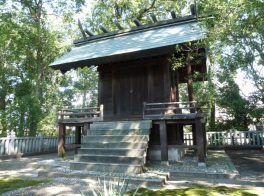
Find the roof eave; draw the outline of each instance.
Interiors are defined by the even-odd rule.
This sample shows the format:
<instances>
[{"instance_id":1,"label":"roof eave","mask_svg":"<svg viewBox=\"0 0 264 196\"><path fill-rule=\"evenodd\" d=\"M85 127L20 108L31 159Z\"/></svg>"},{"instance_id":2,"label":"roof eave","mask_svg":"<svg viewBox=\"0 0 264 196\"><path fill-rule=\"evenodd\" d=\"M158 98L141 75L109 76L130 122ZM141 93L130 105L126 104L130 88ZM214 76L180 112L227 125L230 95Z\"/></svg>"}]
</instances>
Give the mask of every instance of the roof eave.
<instances>
[{"instance_id":1,"label":"roof eave","mask_svg":"<svg viewBox=\"0 0 264 196\"><path fill-rule=\"evenodd\" d=\"M63 72L66 72L72 69L76 69L80 67L99 65L110 63L114 63L124 61L137 59L144 58L161 55L170 54L174 53L175 49L175 45L171 45L169 46L161 47L157 48L140 51L137 51L129 53L120 54L109 56L102 57L98 58L89 59L73 62L66 63L53 65L50 65L51 68L55 70L59 70Z\"/></svg>"}]
</instances>

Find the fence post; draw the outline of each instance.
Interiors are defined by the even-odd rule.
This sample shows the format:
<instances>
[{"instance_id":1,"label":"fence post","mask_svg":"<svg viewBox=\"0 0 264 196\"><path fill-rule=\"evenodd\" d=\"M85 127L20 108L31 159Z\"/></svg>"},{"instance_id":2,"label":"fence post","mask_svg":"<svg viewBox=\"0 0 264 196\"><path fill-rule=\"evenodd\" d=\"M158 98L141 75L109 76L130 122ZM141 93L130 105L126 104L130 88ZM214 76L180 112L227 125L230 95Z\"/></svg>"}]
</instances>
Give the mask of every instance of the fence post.
<instances>
[{"instance_id":1,"label":"fence post","mask_svg":"<svg viewBox=\"0 0 264 196\"><path fill-rule=\"evenodd\" d=\"M10 155L14 154L15 146L14 147L15 143L15 132L13 131L11 131L9 136L7 136L11 139L9 143L8 150L8 155Z\"/></svg>"},{"instance_id":2,"label":"fence post","mask_svg":"<svg viewBox=\"0 0 264 196\"><path fill-rule=\"evenodd\" d=\"M103 121L104 115L104 106L105 105L101 104L99 110L100 108L100 120Z\"/></svg>"},{"instance_id":3,"label":"fence post","mask_svg":"<svg viewBox=\"0 0 264 196\"><path fill-rule=\"evenodd\" d=\"M262 149L264 149L264 129L261 133L262 139Z\"/></svg>"},{"instance_id":4,"label":"fence post","mask_svg":"<svg viewBox=\"0 0 264 196\"><path fill-rule=\"evenodd\" d=\"M40 140L39 145L39 150L41 153L44 149L44 142L43 135L41 134L39 134L39 142Z\"/></svg>"}]
</instances>

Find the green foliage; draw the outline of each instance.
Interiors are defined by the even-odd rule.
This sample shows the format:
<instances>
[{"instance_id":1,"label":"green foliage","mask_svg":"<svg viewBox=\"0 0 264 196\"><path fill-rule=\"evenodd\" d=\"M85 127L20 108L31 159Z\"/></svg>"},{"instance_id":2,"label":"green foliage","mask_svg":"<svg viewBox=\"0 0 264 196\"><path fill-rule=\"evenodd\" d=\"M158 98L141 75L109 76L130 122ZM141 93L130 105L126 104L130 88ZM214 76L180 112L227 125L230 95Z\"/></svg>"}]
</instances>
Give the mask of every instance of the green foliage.
<instances>
[{"instance_id":1,"label":"green foliage","mask_svg":"<svg viewBox=\"0 0 264 196\"><path fill-rule=\"evenodd\" d=\"M3 5L3 12L0 12L0 31L1 35L0 58L0 116L4 135L7 129L16 131L18 135L22 136L27 134L33 136L37 134L38 130L42 129L42 133L48 129L45 123L54 123L54 120L46 121L55 117L53 112L55 107L60 104L56 88L59 88L55 82L58 74L49 68L49 64L64 53L69 47L70 43L67 43L67 38L71 32L72 27L66 24L73 21L74 14L79 11L85 0L57 1L41 0L35 1L31 0L15 1L11 1L7 0ZM52 125L47 126L52 128Z\"/></svg>"},{"instance_id":2,"label":"green foliage","mask_svg":"<svg viewBox=\"0 0 264 196\"><path fill-rule=\"evenodd\" d=\"M77 77L73 84L74 89L76 93L80 93L82 97L82 107L91 106L95 107L97 104L97 98L98 92L97 94L98 84L98 74L95 67L87 68L89 67L83 67L85 68L80 68L76 70ZM89 96L89 99L87 99L87 96Z\"/></svg>"},{"instance_id":3,"label":"green foliage","mask_svg":"<svg viewBox=\"0 0 264 196\"><path fill-rule=\"evenodd\" d=\"M263 120L263 112L261 116L260 114L264 109L264 98L263 100L264 90L263 86L264 78L263 68L264 48L264 36L262 27L264 24L264 2L257 0L242 0L238 1L234 0L224 0L211 1L205 0L199 2L198 6L199 16L205 17L202 23L206 26L208 33L204 44L210 47L210 57L214 65L213 70L215 74L214 81L218 87L216 93L216 103L226 114L229 117L226 122L218 122L218 128L225 129L237 128L247 130L247 124L252 123L256 124ZM247 79L251 81L254 89L248 89L253 93L246 95L242 94L242 90L234 82L239 83Z\"/></svg>"},{"instance_id":4,"label":"green foliage","mask_svg":"<svg viewBox=\"0 0 264 196\"><path fill-rule=\"evenodd\" d=\"M117 19L121 24L125 28L129 28L135 25L132 20L134 18L138 18L142 24L151 23L150 13L154 13L157 17L159 21L160 20L169 19L168 14L171 10L175 10L178 16L184 15L183 9L194 1L178 1L176 2L172 0L167 1L157 0L151 0L153 1L145 0L110 0L106 1L101 0L97 1L93 1L92 13L87 13L86 21L90 29L95 32L100 33L98 26L102 24L108 29L112 31L117 29L113 23L113 19Z\"/></svg>"},{"instance_id":5,"label":"green foliage","mask_svg":"<svg viewBox=\"0 0 264 196\"><path fill-rule=\"evenodd\" d=\"M98 89L98 74L96 70L96 67L86 67L82 68L79 68L75 71L70 71L70 72L63 75L60 79L59 84L61 88L60 87L59 93L60 99L62 103L62 107L68 106L69 107L96 107L97 105ZM74 102L74 106L72 105Z\"/></svg>"},{"instance_id":6,"label":"green foliage","mask_svg":"<svg viewBox=\"0 0 264 196\"><path fill-rule=\"evenodd\" d=\"M37 186L44 183L48 183L52 181L48 180L31 180L27 179L13 178L9 178L1 179L0 177L0 194L6 193L6 192L14 190L21 188L29 187L33 186Z\"/></svg>"},{"instance_id":7,"label":"green foliage","mask_svg":"<svg viewBox=\"0 0 264 196\"><path fill-rule=\"evenodd\" d=\"M139 195L146 196L158 196L156 195L164 196L162 195L171 196L177 195L186 196L195 196L193 195L202 196L225 195L233 196L242 195L261 195L261 193L257 194L259 193L257 191L244 189L234 188L222 186L216 187L215 188L200 186L194 186L194 187L179 189L167 189L157 190L155 191L144 188L139 188L136 194L134 194L134 190L130 191L125 194L127 196L135 196Z\"/></svg>"},{"instance_id":8,"label":"green foliage","mask_svg":"<svg viewBox=\"0 0 264 196\"><path fill-rule=\"evenodd\" d=\"M220 130L226 130L222 127L226 127L233 128L239 130L247 130L248 128L248 124L250 123L248 118L250 114L249 105L250 103L242 97L239 93L239 88L235 82L231 80L223 86L219 88L219 94L217 98L217 102L220 108L225 108L227 113L228 113L228 119L224 122L218 122L221 124L222 128L219 127ZM228 122L228 127L227 125Z\"/></svg>"},{"instance_id":9,"label":"green foliage","mask_svg":"<svg viewBox=\"0 0 264 196\"><path fill-rule=\"evenodd\" d=\"M72 102L79 103L83 106L93 106L97 104L97 74L93 68L76 70L75 76L62 75L50 69L48 65L60 56L69 50L72 40L78 36L77 24L73 16L81 10L84 0L55 1L45 0L12 0L1 1L0 16L0 116L1 131L5 135L7 130L16 130L20 136L27 134L34 135L40 132L44 134L52 134L56 118L55 113L57 107L72 106ZM194 88L196 99L203 100L216 100L216 104L224 110L230 118L227 124L220 122L218 127L244 129L248 123L258 123L263 121L264 105L264 81L263 76L264 48L263 28L264 24L264 2L260 0L218 0L214 1L205 0L197 1L198 5L199 16L204 17L203 22L207 29L207 39L201 44L207 47L214 66L208 82L194 84ZM137 17L143 25L151 22L150 13L154 13L160 20L168 19L170 10L175 10L178 16L182 16L190 12L187 8L192 1L132 0L107 0L92 1L91 12L85 14L86 26L94 32L99 33L98 27L100 23L110 30L117 30L112 20L117 19L126 29L134 26L132 18ZM255 91L248 96L243 96L233 81L242 70L245 74L245 78L253 81ZM184 52L175 57L174 68L185 67L186 57ZM190 61L199 57L194 46L190 56ZM183 100L188 99L184 90L182 96ZM187 48L193 48L192 43L186 43Z\"/></svg>"},{"instance_id":10,"label":"green foliage","mask_svg":"<svg viewBox=\"0 0 264 196\"><path fill-rule=\"evenodd\" d=\"M129 183L129 180L123 180L119 179L115 181L112 180L108 181L107 181L104 179L103 183L99 178L98 181L99 189L95 190L93 190L93 194L95 195L102 196L123 196L127 192ZM135 190L134 190L133 194L136 194L138 189L137 189Z\"/></svg>"}]
</instances>

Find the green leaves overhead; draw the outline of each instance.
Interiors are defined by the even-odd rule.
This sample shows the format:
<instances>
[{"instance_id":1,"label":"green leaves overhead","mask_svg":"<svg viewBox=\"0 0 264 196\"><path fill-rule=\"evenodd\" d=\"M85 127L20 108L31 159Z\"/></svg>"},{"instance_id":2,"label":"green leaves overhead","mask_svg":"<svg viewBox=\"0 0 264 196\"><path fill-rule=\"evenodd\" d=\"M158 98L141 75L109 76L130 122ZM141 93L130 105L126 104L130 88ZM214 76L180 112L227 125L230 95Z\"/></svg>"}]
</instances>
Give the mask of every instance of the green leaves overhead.
<instances>
[{"instance_id":1,"label":"green leaves overhead","mask_svg":"<svg viewBox=\"0 0 264 196\"><path fill-rule=\"evenodd\" d=\"M238 70L246 72L246 77L252 80L256 89L256 94L258 94L259 100L263 102L264 89L262 88L264 80L263 76L264 48L264 32L262 27L264 26L264 2L260 0L241 0L211 1L203 0L199 5L199 16L206 16L210 15L213 17L205 18L205 24L208 30L208 44L211 48L212 56L216 64L220 65L220 69L227 69L235 74Z\"/></svg>"},{"instance_id":2,"label":"green leaves overhead","mask_svg":"<svg viewBox=\"0 0 264 196\"><path fill-rule=\"evenodd\" d=\"M73 100L78 101L74 95L79 93L82 105L96 104L97 75L93 69L83 69L77 70L74 77L65 75L63 77L49 68L49 64L69 50L74 39L79 32L77 28L77 14L82 10L85 17L82 22L90 31L101 34L98 26L101 24L111 31L118 30L112 19L117 19L124 28L129 28L135 26L131 19L138 18L142 24L154 23L149 14L154 13L159 20L171 19L170 11L174 10L179 17L190 13L189 5L195 1L155 0L90 0L90 9L84 9L85 0L7 0L0 2L0 104L1 127L4 134L7 129L19 131L20 135L25 135L26 131L34 135L41 129L45 130L52 129L56 107L64 105L71 105ZM208 31L205 45L209 50L211 59L215 65L212 76L214 76L208 85L193 85L199 99L216 99L218 106L234 119L228 121L229 124L218 124L226 128L235 127L241 129L251 123L259 123L263 118L264 90L264 29L264 2L260 0L197 0L199 15ZM242 80L249 79L253 82L255 91L245 97L241 92L240 86L236 84L238 79ZM184 66L185 56L183 55L181 60L178 55L175 67ZM86 98L89 93L94 95L89 104ZM244 77L240 76L242 70Z\"/></svg>"},{"instance_id":3,"label":"green leaves overhead","mask_svg":"<svg viewBox=\"0 0 264 196\"><path fill-rule=\"evenodd\" d=\"M150 15L152 13L156 15L159 20L166 20L171 18L169 12L173 10L180 16L185 14L184 11L190 13L189 8L187 11L183 9L189 4L193 3L193 1L178 1L176 2L172 0L165 1L161 0L106 0L108 1L102 0L92 1L93 5L92 12L87 14L87 18L86 16L88 28L95 32L100 33L98 26L101 24L105 26L108 29L112 31L117 29L114 24L113 20L117 19L124 28L129 28L135 25L131 19L136 18L143 24L152 23Z\"/></svg>"}]
</instances>

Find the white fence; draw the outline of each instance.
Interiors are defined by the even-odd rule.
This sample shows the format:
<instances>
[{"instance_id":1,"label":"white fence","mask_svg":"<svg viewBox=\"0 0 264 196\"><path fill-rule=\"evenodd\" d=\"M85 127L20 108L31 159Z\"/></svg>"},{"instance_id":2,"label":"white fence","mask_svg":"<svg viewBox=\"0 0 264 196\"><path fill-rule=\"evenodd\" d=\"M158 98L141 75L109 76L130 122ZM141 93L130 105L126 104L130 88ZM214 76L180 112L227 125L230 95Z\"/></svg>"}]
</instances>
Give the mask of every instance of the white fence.
<instances>
[{"instance_id":1,"label":"white fence","mask_svg":"<svg viewBox=\"0 0 264 196\"><path fill-rule=\"evenodd\" d=\"M22 153L30 153L48 151L52 150L56 150L58 145L58 137L56 136L40 136L36 137L4 137L0 138L0 156L3 155L14 155ZM66 136L66 144L70 144L75 143L75 137L73 136Z\"/></svg>"},{"instance_id":2,"label":"white fence","mask_svg":"<svg viewBox=\"0 0 264 196\"><path fill-rule=\"evenodd\" d=\"M207 146L211 147L216 146L246 146L259 147L264 146L264 132L262 131L240 131L232 130L234 131L229 130L231 131L217 132L206 132ZM192 133L185 133L184 136L184 143L189 146L194 144L193 143L193 137Z\"/></svg>"},{"instance_id":3,"label":"white fence","mask_svg":"<svg viewBox=\"0 0 264 196\"><path fill-rule=\"evenodd\" d=\"M16 137L10 136L12 137L4 137L0 138L0 155L14 155L22 153L24 154L27 153L41 152L45 151L56 150L58 145L58 136L49 136L27 137ZM232 146L246 146L259 147L264 146L264 131L226 131L224 132L206 132L207 146L211 147ZM188 146L193 145L193 137L192 133L184 133L184 143ZM66 136L65 144L75 144L75 136Z\"/></svg>"}]
</instances>

